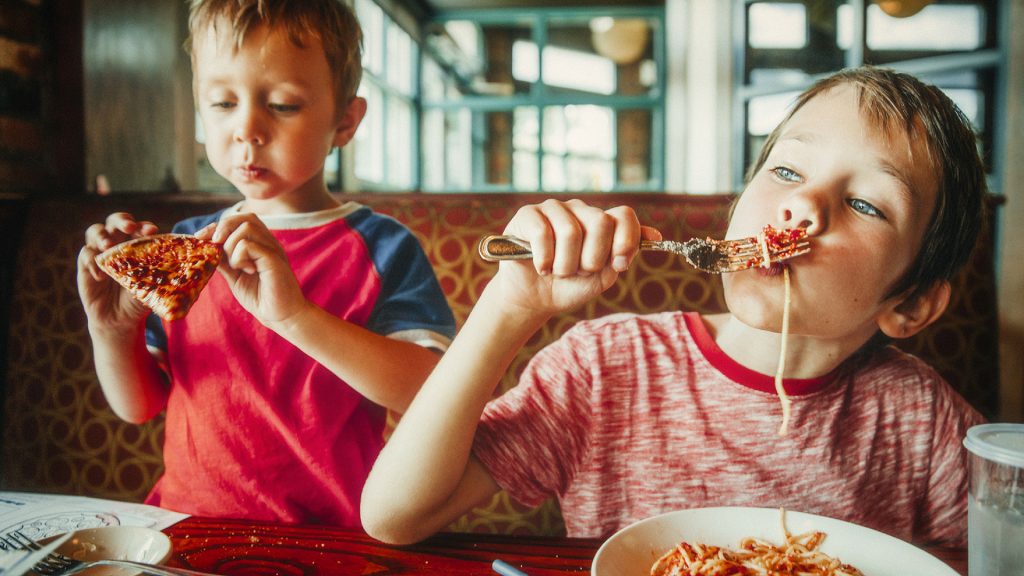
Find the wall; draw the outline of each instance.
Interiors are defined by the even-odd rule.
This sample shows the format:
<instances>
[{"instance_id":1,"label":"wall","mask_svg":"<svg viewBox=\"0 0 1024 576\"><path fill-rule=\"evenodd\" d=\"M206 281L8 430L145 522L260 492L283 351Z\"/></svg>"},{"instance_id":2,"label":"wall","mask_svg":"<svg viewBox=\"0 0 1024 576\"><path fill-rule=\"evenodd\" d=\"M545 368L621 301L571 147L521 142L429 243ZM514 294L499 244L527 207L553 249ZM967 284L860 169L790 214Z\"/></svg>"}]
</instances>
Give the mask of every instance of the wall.
<instances>
[{"instance_id":1,"label":"wall","mask_svg":"<svg viewBox=\"0 0 1024 576\"><path fill-rule=\"evenodd\" d=\"M58 190L76 190L83 174L83 159L81 85L81 9L78 0L3 0L0 4L0 191L39 194L53 194Z\"/></svg>"},{"instance_id":2,"label":"wall","mask_svg":"<svg viewBox=\"0 0 1024 576\"><path fill-rule=\"evenodd\" d=\"M1002 210L1000 225L1001 229L998 292L1000 311L1001 412L999 418L1006 421L1024 422L1024 357L1021 353L1024 348L1024 188L1024 97L1024 36L1018 32L1024 28L1024 0L1010 0L1010 21L1006 28L1010 46L1007 73L1005 143L1003 186L1007 201Z\"/></svg>"},{"instance_id":3,"label":"wall","mask_svg":"<svg viewBox=\"0 0 1024 576\"><path fill-rule=\"evenodd\" d=\"M191 143L191 98L189 78L180 76L188 67L188 57L181 45L185 27L185 2L160 0L86 0L83 4L84 35L83 52L86 128L86 176L88 188L94 189L96 178L103 174L113 191L131 190L164 191L176 189L182 178L181 170L193 164L191 156L186 163L181 155L191 151L180 142Z\"/></svg>"}]
</instances>

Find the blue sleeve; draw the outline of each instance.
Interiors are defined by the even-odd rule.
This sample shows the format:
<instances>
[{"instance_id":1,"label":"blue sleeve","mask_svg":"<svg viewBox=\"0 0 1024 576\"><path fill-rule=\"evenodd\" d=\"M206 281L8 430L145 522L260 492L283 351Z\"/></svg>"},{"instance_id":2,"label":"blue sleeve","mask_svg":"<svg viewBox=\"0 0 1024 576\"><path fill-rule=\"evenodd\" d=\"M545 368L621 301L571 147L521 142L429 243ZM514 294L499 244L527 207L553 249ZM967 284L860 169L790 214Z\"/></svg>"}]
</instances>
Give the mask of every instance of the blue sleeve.
<instances>
[{"instance_id":1,"label":"blue sleeve","mask_svg":"<svg viewBox=\"0 0 1024 576\"><path fill-rule=\"evenodd\" d=\"M367 328L379 334L387 335L405 331L426 330L439 334L450 340L455 334L455 320L432 267L419 242L409 229L391 217L374 213L368 210L361 210L350 219L350 224L364 238L372 260L381 278L382 286L380 294L367 324Z\"/></svg>"},{"instance_id":2,"label":"blue sleeve","mask_svg":"<svg viewBox=\"0 0 1024 576\"><path fill-rule=\"evenodd\" d=\"M151 314L147 317L146 324L146 343L148 347L157 349L166 352L166 335L160 318L155 314ZM173 226L171 233L192 234L198 231L210 223L218 220L223 210L211 214L192 217L179 222Z\"/></svg>"}]
</instances>

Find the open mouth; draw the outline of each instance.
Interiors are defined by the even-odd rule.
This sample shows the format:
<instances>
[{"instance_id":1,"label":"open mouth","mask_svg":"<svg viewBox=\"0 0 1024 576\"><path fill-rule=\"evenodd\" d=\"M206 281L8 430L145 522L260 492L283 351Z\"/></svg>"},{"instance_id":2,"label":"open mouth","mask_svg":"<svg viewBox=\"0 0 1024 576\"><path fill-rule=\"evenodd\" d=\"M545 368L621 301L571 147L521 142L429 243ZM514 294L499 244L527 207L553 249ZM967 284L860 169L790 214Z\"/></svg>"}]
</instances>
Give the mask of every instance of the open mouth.
<instances>
[{"instance_id":1,"label":"open mouth","mask_svg":"<svg viewBox=\"0 0 1024 576\"><path fill-rule=\"evenodd\" d=\"M758 267L757 270L758 274L765 276L775 276L782 275L787 265L781 262L775 262L766 267Z\"/></svg>"}]
</instances>

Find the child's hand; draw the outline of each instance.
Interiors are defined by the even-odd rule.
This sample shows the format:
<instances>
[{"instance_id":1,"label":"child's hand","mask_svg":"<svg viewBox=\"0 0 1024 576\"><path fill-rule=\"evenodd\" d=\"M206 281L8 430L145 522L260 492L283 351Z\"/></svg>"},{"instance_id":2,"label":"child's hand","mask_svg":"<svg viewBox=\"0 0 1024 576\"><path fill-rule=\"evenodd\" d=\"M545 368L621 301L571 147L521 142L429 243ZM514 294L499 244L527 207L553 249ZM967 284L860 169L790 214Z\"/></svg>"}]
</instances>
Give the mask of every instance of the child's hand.
<instances>
[{"instance_id":1,"label":"child's hand","mask_svg":"<svg viewBox=\"0 0 1024 576\"><path fill-rule=\"evenodd\" d=\"M265 325L287 321L303 310L307 303L282 247L259 218L253 214L240 214L227 217L197 232L196 237L222 243L225 255L218 267L239 303Z\"/></svg>"},{"instance_id":2,"label":"child's hand","mask_svg":"<svg viewBox=\"0 0 1024 576\"><path fill-rule=\"evenodd\" d=\"M532 261L507 261L500 264L499 272L495 279L503 292L502 301L509 305L540 313L552 314L572 309L595 297L612 285L620 273L628 269L639 248L641 236L647 239L660 239L660 233L651 228L641 226L634 211L628 207L622 206L606 210L590 206L578 200L563 202L548 200L540 204L521 208L503 232L529 241L533 255Z\"/></svg>"},{"instance_id":3,"label":"child's hand","mask_svg":"<svg viewBox=\"0 0 1024 576\"><path fill-rule=\"evenodd\" d=\"M147 221L138 222L131 214L122 212L109 215L105 222L94 224L86 230L84 246L79 253L77 278L80 297L91 328L107 329L112 328L126 333L148 315L149 310L96 264L95 257L100 253L128 239L155 234L158 230L156 225Z\"/></svg>"}]
</instances>

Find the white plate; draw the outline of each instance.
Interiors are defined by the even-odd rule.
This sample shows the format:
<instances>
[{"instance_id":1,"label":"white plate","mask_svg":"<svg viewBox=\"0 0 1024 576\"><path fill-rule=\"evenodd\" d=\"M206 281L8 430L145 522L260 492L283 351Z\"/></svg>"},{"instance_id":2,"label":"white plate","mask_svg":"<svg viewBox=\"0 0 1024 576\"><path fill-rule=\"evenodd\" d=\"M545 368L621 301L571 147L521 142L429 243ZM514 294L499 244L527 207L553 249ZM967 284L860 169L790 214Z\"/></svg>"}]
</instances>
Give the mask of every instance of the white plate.
<instances>
[{"instance_id":1,"label":"white plate","mask_svg":"<svg viewBox=\"0 0 1024 576\"><path fill-rule=\"evenodd\" d=\"M681 541L698 542L722 547L737 548L741 539L748 537L763 539L774 544L782 544L784 539L778 509L736 507L720 507L683 510L664 514L639 521L618 531L599 548L592 566L592 576L647 576L654 561ZM819 550L857 568L868 576L958 576L956 572L941 561L908 543L880 532L843 521L810 514L789 511L785 513L786 526L792 535L815 530L828 534Z\"/></svg>"},{"instance_id":2,"label":"white plate","mask_svg":"<svg viewBox=\"0 0 1024 576\"><path fill-rule=\"evenodd\" d=\"M167 561L172 551L172 545L170 540L164 533L148 528L133 526L107 526L77 530L70 539L56 550L60 553L77 560L87 561L107 559L122 559L157 564ZM96 576L103 574L123 574L127 572L114 568L101 567L81 573ZM41 540L44 543L56 537Z\"/></svg>"}]
</instances>

